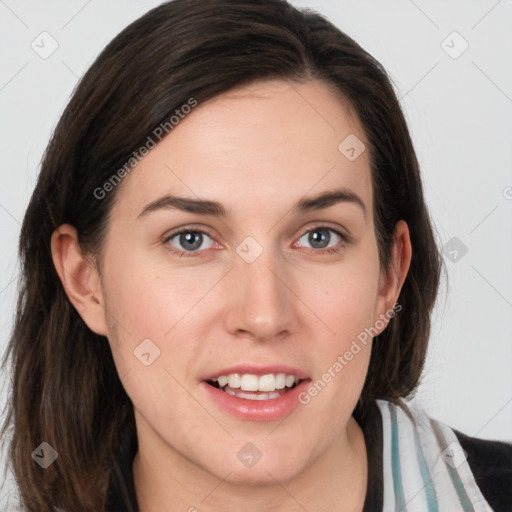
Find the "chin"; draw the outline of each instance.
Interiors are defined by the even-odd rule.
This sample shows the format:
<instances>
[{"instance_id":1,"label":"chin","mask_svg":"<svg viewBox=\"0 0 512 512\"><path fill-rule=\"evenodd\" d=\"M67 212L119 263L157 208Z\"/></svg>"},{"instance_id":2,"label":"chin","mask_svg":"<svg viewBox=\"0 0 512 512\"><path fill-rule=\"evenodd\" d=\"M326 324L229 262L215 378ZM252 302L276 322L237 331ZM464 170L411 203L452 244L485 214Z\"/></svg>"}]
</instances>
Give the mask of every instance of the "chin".
<instances>
[{"instance_id":1,"label":"chin","mask_svg":"<svg viewBox=\"0 0 512 512\"><path fill-rule=\"evenodd\" d=\"M283 456L276 451L267 456L261 454L261 458L257 459L258 455L254 450L252 461L251 455L247 455L252 450L247 448L239 451L236 457L226 457L231 462L220 465L212 462L213 475L232 484L246 486L259 487L268 485L285 484L301 474L308 464L307 460L299 458L296 453L293 458Z\"/></svg>"},{"instance_id":2,"label":"chin","mask_svg":"<svg viewBox=\"0 0 512 512\"><path fill-rule=\"evenodd\" d=\"M259 469L255 467L248 469L234 469L227 479L231 484L254 487L275 486L277 482L280 484L285 484L295 478L301 473L301 469L296 469L284 468L278 465L272 465L271 467L261 466Z\"/></svg>"}]
</instances>

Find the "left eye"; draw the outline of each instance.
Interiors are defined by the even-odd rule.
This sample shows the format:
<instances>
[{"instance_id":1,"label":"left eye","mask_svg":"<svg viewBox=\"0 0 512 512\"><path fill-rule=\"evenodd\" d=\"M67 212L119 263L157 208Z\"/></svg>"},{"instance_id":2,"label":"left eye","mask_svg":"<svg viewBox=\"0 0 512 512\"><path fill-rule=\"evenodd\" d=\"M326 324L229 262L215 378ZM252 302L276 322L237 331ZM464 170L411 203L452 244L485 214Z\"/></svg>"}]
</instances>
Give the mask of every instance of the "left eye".
<instances>
[{"instance_id":1,"label":"left eye","mask_svg":"<svg viewBox=\"0 0 512 512\"><path fill-rule=\"evenodd\" d=\"M340 241L344 241L345 237L335 230L325 227L319 227L309 230L298 240L304 243L304 240L311 244L313 249L324 249L336 246ZM334 233L334 238L335 243L332 245L328 245L333 239L330 233ZM338 241L335 240L336 236L338 239Z\"/></svg>"}]
</instances>

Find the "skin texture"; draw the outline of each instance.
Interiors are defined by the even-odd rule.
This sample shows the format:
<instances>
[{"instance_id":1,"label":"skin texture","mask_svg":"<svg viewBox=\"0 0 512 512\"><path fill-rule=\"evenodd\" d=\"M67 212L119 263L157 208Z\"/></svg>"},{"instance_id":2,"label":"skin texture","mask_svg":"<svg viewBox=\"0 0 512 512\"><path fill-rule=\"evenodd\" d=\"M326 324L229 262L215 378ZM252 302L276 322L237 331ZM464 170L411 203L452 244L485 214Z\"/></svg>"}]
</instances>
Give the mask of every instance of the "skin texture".
<instances>
[{"instance_id":1,"label":"skin texture","mask_svg":"<svg viewBox=\"0 0 512 512\"><path fill-rule=\"evenodd\" d=\"M254 84L224 94L197 106L123 181L112 212L100 270L80 253L74 227L62 224L52 237L54 263L70 300L91 330L108 337L120 378L135 407L139 451L134 462L135 487L142 512L181 510L228 511L362 510L367 482L366 448L361 430L351 415L363 386L369 362L370 342L306 405L301 405L282 421L254 422L233 417L213 403L199 386L202 376L239 363L284 364L299 368L318 381L364 329L371 327L395 304L409 267L411 250L407 226L402 220L397 225L389 270L380 267L373 221L373 201L368 149L351 163L337 147L351 133L368 145L356 116L324 83L311 81L299 85L280 81ZM219 201L232 213L226 219L167 208L137 218L147 204L166 194ZM297 214L292 209L297 200L344 186L361 198L367 212L353 202L342 202L321 210ZM165 241L178 228L200 228L207 231L200 248L181 257L168 249L187 251L179 236ZM160 356L147 367L134 356L135 348L147 337L160 349ZM240 257L235 248L249 235L264 249L252 264ZM237 459L237 452L250 441L263 455L256 465L248 469ZM331 239L316 247L307 234L319 226L348 235L347 243L332 231L320 231ZM338 253L328 254L326 248L341 247Z\"/></svg>"}]
</instances>

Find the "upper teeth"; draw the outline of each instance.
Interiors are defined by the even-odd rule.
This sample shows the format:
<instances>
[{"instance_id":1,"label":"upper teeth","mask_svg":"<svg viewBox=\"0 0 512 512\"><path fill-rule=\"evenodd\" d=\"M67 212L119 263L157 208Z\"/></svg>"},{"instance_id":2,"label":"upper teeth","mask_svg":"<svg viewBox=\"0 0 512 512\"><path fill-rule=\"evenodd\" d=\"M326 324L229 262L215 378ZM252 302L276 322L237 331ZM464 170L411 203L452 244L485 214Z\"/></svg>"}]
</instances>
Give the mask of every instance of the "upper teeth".
<instances>
[{"instance_id":1,"label":"upper teeth","mask_svg":"<svg viewBox=\"0 0 512 512\"><path fill-rule=\"evenodd\" d=\"M269 392L286 387L291 387L301 379L293 375L287 375L284 373L259 375L249 374L243 374L233 373L235 374L223 375L211 380L217 381L221 388L227 385L232 388L240 388L246 391L256 391Z\"/></svg>"}]
</instances>

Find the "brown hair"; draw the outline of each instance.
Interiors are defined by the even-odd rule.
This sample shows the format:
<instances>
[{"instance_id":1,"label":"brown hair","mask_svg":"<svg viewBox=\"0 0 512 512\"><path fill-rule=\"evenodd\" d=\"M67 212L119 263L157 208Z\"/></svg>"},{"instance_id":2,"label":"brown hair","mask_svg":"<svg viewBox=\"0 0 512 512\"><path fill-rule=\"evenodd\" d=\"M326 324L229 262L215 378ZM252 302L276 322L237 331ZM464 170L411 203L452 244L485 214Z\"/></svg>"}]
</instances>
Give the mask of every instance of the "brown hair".
<instances>
[{"instance_id":1,"label":"brown hair","mask_svg":"<svg viewBox=\"0 0 512 512\"><path fill-rule=\"evenodd\" d=\"M406 123L390 81L383 67L354 41L319 14L306 10L298 10L283 0L175 0L156 7L127 27L109 43L80 81L54 131L42 161L41 171L22 224L19 247L22 270L14 329L3 362L12 366L12 388L4 432L13 425L10 460L24 504L30 512L50 512L57 506L73 512L108 510L107 488L121 479L120 461L133 444L136 435L132 404L121 385L106 338L91 332L67 298L51 260L50 243L52 232L63 222L76 226L82 249L99 263L110 211L119 186L100 200L93 193L145 143L152 131L192 97L200 103L230 89L259 80L276 79L298 81L318 79L335 88L354 108L368 138L373 185L375 230L382 266L389 265L390 244L396 223L403 218L409 226L413 253L410 269L398 301L403 308L373 344L369 370L358 407L364 409L367 402L376 398L395 400L410 396L418 385L425 358L430 329L430 314L437 294L441 261L424 199L418 164ZM58 460L44 471L31 459L31 452L44 440L58 451Z\"/></svg>"}]
</instances>

